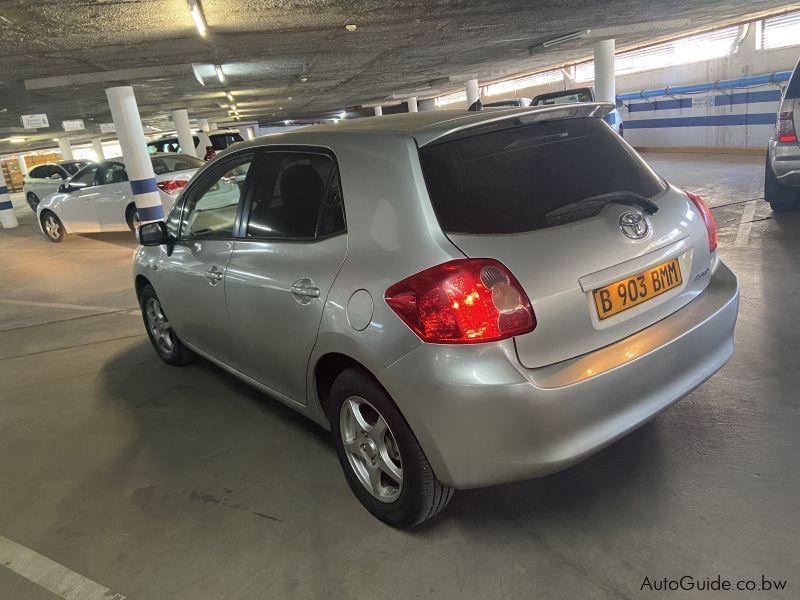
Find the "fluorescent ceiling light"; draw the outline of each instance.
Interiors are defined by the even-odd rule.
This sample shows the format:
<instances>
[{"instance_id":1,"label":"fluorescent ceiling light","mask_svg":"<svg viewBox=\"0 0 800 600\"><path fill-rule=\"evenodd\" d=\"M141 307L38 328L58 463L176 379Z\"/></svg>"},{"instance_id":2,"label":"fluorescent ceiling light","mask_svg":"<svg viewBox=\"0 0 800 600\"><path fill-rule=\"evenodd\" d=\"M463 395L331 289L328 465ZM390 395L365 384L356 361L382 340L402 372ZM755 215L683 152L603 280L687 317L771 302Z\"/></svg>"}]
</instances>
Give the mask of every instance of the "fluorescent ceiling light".
<instances>
[{"instance_id":1,"label":"fluorescent ceiling light","mask_svg":"<svg viewBox=\"0 0 800 600\"><path fill-rule=\"evenodd\" d=\"M590 29L585 29L574 32L546 41L541 44L542 47L547 48L571 41L588 37L590 33Z\"/></svg>"},{"instance_id":2,"label":"fluorescent ceiling light","mask_svg":"<svg viewBox=\"0 0 800 600\"><path fill-rule=\"evenodd\" d=\"M236 104L232 103L231 102L230 107L231 109L235 111L237 110L237 108Z\"/></svg>"},{"instance_id":3,"label":"fluorescent ceiling light","mask_svg":"<svg viewBox=\"0 0 800 600\"><path fill-rule=\"evenodd\" d=\"M220 65L215 65L215 69L217 77L220 82L225 82L225 78L224 74Z\"/></svg>"},{"instance_id":4,"label":"fluorescent ceiling light","mask_svg":"<svg viewBox=\"0 0 800 600\"><path fill-rule=\"evenodd\" d=\"M200 36L204 38L207 36L207 27L203 13L197 0L187 0L187 3L190 9L190 13Z\"/></svg>"},{"instance_id":5,"label":"fluorescent ceiling light","mask_svg":"<svg viewBox=\"0 0 800 600\"><path fill-rule=\"evenodd\" d=\"M230 91L227 91L226 94L227 99L231 102L234 102L234 97Z\"/></svg>"},{"instance_id":6,"label":"fluorescent ceiling light","mask_svg":"<svg viewBox=\"0 0 800 600\"><path fill-rule=\"evenodd\" d=\"M341 111L339 114L339 118L342 119L346 118L346 113L345 111Z\"/></svg>"},{"instance_id":7,"label":"fluorescent ceiling light","mask_svg":"<svg viewBox=\"0 0 800 600\"><path fill-rule=\"evenodd\" d=\"M200 85L205 86L205 84L204 79L197 66L198 65L192 64L192 67L193 73L195 77L200 84Z\"/></svg>"},{"instance_id":8,"label":"fluorescent ceiling light","mask_svg":"<svg viewBox=\"0 0 800 600\"><path fill-rule=\"evenodd\" d=\"M23 137L11 137L7 140L11 143L24 143L27 139Z\"/></svg>"}]
</instances>

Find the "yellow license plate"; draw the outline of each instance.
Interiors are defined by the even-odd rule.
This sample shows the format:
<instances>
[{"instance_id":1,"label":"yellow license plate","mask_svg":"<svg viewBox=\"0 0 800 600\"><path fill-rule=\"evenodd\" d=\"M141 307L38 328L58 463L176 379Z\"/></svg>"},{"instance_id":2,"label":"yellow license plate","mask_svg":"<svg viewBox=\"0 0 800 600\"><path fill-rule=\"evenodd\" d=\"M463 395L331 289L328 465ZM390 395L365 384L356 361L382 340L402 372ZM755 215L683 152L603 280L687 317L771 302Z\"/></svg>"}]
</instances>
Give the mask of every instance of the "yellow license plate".
<instances>
[{"instance_id":1,"label":"yellow license plate","mask_svg":"<svg viewBox=\"0 0 800 600\"><path fill-rule=\"evenodd\" d=\"M682 283L682 276L678 259L674 259L641 273L616 282L593 291L593 295L599 319L602 320L641 304L678 286Z\"/></svg>"}]
</instances>

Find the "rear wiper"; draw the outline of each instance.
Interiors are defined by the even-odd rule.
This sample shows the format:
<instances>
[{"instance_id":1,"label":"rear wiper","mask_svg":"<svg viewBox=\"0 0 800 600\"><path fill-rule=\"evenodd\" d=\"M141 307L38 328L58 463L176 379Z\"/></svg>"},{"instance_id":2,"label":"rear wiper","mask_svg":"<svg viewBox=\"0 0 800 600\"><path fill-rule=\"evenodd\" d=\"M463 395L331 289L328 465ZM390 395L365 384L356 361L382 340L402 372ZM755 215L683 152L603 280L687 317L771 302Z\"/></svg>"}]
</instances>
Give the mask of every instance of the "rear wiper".
<instances>
[{"instance_id":1,"label":"rear wiper","mask_svg":"<svg viewBox=\"0 0 800 600\"><path fill-rule=\"evenodd\" d=\"M546 213L544 217L557 219L571 213L594 209L598 212L606 205L615 203L629 205L635 205L640 207L649 214L653 214L659 210L658 205L648 198L640 194L630 191L622 190L593 196L570 203Z\"/></svg>"}]
</instances>

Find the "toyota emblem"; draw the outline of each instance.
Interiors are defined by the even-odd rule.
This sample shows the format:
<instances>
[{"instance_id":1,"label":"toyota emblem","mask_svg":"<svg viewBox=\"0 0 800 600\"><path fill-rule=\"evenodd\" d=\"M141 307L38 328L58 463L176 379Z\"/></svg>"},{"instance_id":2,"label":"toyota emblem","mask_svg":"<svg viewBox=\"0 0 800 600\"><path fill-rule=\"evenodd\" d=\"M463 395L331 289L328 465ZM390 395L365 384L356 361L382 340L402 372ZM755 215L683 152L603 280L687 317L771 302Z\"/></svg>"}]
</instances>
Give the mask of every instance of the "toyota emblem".
<instances>
[{"instance_id":1,"label":"toyota emblem","mask_svg":"<svg viewBox=\"0 0 800 600\"><path fill-rule=\"evenodd\" d=\"M649 233L650 225L648 220L640 212L628 211L622 214L619 219L619 225L621 230L624 235L632 239L642 239Z\"/></svg>"}]
</instances>

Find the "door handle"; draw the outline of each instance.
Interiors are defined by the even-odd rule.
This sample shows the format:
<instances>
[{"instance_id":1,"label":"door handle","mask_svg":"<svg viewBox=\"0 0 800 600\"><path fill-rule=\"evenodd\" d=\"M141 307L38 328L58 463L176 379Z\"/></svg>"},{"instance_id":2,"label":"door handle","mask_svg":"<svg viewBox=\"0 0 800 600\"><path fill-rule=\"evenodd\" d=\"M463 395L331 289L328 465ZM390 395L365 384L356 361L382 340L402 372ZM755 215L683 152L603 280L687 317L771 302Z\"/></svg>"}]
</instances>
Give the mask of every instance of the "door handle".
<instances>
[{"instance_id":1,"label":"door handle","mask_svg":"<svg viewBox=\"0 0 800 600\"><path fill-rule=\"evenodd\" d=\"M204 277L209 280L210 285L215 285L223 279L223 274L216 266L212 266L209 271L205 272Z\"/></svg>"},{"instance_id":2,"label":"door handle","mask_svg":"<svg viewBox=\"0 0 800 600\"><path fill-rule=\"evenodd\" d=\"M314 286L314 282L309 278L301 278L293 283L290 288L290 292L300 304L307 304L314 298L320 298L320 289Z\"/></svg>"},{"instance_id":3,"label":"door handle","mask_svg":"<svg viewBox=\"0 0 800 600\"><path fill-rule=\"evenodd\" d=\"M302 286L297 285L293 285L291 288L291 292L293 295L312 298L317 298L320 296L320 292L319 288Z\"/></svg>"}]
</instances>

